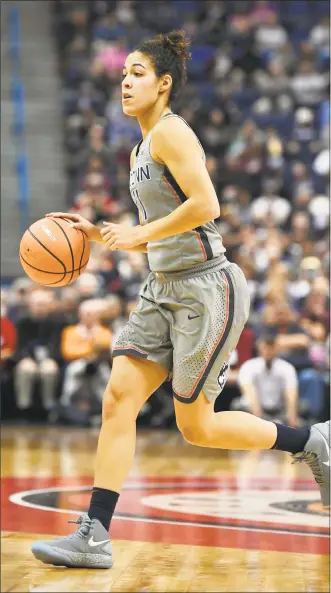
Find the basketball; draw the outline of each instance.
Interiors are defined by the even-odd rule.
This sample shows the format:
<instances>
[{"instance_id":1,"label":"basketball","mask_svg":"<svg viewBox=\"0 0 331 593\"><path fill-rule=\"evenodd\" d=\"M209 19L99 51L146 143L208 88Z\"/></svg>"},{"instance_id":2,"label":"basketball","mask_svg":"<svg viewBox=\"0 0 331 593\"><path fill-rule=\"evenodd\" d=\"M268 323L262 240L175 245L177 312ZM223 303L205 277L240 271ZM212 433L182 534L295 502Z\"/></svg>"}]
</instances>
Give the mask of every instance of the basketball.
<instances>
[{"instance_id":1,"label":"basketball","mask_svg":"<svg viewBox=\"0 0 331 593\"><path fill-rule=\"evenodd\" d=\"M83 231L73 228L72 222L66 219L46 217L37 221L28 228L21 239L19 252L21 265L26 273L32 280L41 285L59 287L70 284L83 273L89 260L90 250L87 236Z\"/></svg>"}]
</instances>

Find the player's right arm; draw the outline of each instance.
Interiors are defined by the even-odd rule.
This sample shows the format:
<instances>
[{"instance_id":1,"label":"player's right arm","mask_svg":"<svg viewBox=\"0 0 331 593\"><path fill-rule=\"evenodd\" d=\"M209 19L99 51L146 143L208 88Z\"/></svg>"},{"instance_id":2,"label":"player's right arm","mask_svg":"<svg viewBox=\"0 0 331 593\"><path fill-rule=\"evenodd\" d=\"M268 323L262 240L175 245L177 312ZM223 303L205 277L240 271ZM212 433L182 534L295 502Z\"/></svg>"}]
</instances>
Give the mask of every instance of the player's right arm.
<instances>
[{"instance_id":1,"label":"player's right arm","mask_svg":"<svg viewBox=\"0 0 331 593\"><path fill-rule=\"evenodd\" d=\"M73 213L55 212L46 214L46 217L61 218L65 218L72 221L74 227L83 231L87 236L89 240L100 243L104 245L103 239L100 233L100 228L95 225L79 214ZM131 249L127 249L127 251L136 251L140 252L147 253L147 243L143 243ZM137 147L137 144L131 152L130 159L130 168L132 168L134 163L134 159Z\"/></svg>"},{"instance_id":2,"label":"player's right arm","mask_svg":"<svg viewBox=\"0 0 331 593\"><path fill-rule=\"evenodd\" d=\"M72 221L73 227L82 230L87 236L89 241L92 241L100 243L104 246L106 246L100 233L100 228L95 225L79 214L58 212L55 212L46 214L46 217L57 218L63 218ZM143 243L131 249L126 249L126 251L137 251L147 253L147 243Z\"/></svg>"}]
</instances>

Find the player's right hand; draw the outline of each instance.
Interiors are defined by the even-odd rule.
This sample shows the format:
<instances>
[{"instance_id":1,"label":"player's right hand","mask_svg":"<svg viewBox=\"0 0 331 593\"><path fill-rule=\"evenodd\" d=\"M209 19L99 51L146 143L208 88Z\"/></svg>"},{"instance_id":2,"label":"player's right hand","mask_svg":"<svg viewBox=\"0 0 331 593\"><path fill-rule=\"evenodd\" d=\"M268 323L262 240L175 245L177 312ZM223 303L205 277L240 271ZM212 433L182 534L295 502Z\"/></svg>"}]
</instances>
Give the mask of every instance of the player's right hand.
<instances>
[{"instance_id":1,"label":"player's right hand","mask_svg":"<svg viewBox=\"0 0 331 593\"><path fill-rule=\"evenodd\" d=\"M90 241L96 241L101 243L102 241L99 228L85 218L79 214L72 213L56 212L46 214L46 217L55 218L61 218L66 219L71 221L74 228L81 230L85 233Z\"/></svg>"}]
</instances>

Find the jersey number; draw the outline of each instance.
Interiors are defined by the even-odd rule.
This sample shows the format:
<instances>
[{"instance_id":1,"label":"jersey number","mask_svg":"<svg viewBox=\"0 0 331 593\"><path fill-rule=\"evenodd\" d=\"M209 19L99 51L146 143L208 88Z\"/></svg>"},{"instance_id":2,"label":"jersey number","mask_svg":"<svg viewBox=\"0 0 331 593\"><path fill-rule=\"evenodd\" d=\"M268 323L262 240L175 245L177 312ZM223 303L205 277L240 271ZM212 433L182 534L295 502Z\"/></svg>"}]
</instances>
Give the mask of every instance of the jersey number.
<instances>
[{"instance_id":1,"label":"jersey number","mask_svg":"<svg viewBox=\"0 0 331 593\"><path fill-rule=\"evenodd\" d=\"M134 201L143 218L143 222L147 221L147 215L146 210L139 196L138 190L136 188L131 190L131 194Z\"/></svg>"}]
</instances>

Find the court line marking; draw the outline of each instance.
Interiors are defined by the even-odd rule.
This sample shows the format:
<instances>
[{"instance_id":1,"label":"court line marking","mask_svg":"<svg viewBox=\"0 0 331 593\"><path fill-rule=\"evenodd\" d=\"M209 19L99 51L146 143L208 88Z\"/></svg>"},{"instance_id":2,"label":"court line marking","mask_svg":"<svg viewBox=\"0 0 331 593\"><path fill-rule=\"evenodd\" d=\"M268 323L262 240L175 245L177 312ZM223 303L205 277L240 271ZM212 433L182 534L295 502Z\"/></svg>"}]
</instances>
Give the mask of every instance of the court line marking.
<instances>
[{"instance_id":1,"label":"court line marking","mask_svg":"<svg viewBox=\"0 0 331 593\"><path fill-rule=\"evenodd\" d=\"M89 491L93 487L92 486L65 487L37 489L17 492L9 496L9 500L15 504L27 507L46 511L57 512L67 514L74 514L79 516L83 514L83 511L79 511L68 509L60 509L43 505L37 505L23 500L24 495L25 496L43 493L60 492L75 492L84 490ZM245 531L262 532L269 533L315 537L329 538L329 533L319 533L300 531L291 531L284 529L279 530L259 528L253 526L249 527L244 527L239 525L233 526L213 525L212 527L220 529L227 529ZM199 522L193 522L178 520L173 520L152 518L136 516L118 515L114 514L113 519L172 525L175 523L179 526L184 526L203 527L210 528L211 526L205 523ZM134 488L131 484L129 489Z\"/></svg>"}]
</instances>

